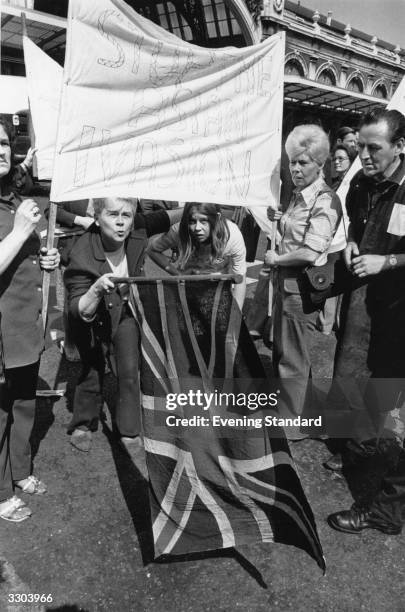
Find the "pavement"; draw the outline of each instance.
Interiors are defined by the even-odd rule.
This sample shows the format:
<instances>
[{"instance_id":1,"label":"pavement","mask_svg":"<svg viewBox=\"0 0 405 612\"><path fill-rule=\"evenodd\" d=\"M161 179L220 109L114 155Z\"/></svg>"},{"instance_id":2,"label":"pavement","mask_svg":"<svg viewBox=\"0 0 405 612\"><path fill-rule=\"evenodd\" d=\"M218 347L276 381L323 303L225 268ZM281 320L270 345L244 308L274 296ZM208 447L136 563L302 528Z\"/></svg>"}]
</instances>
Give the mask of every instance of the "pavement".
<instances>
[{"instance_id":1,"label":"pavement","mask_svg":"<svg viewBox=\"0 0 405 612\"><path fill-rule=\"evenodd\" d=\"M60 353L56 342L50 342L42 358L39 387L65 390L62 398L38 398L38 412L32 437L35 471L48 485L48 493L43 496L25 497L33 512L31 519L19 524L0 521L0 612L28 611L101 612L233 612L240 609L250 612L361 612L405 612L405 536L387 536L370 529L357 536L334 532L324 520L329 513L351 506L352 497L346 481L342 477L323 469L322 464L330 454L324 442L309 439L292 444L292 451L303 486L314 511L327 565L325 576L313 560L300 549L279 544L251 545L237 551L231 550L175 558L153 559L146 484L126 450L121 446L112 432L111 415L114 409L115 382L111 374L107 375L105 390L106 419L94 437L91 453L83 453L71 447L66 431L72 408L72 395L80 370L79 364L67 363ZM321 377L329 372L334 346L333 338L319 334L316 369ZM57 293L54 287L51 292L51 329L62 331L62 318ZM258 349L265 363L269 362L269 351L259 342ZM37 605L29 602L36 594L49 600ZM248 305L256 285L253 281L248 288ZM251 266L249 274L256 278L259 266Z\"/></svg>"}]
</instances>

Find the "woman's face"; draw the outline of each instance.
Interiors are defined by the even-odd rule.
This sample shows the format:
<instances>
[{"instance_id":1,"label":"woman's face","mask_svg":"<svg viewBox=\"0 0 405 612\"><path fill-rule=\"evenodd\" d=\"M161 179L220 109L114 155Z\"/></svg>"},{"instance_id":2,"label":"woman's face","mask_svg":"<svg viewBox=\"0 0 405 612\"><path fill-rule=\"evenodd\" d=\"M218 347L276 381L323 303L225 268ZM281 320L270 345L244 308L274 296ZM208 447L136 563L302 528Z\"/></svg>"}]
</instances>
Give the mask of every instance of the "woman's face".
<instances>
[{"instance_id":1,"label":"woman's face","mask_svg":"<svg viewBox=\"0 0 405 612\"><path fill-rule=\"evenodd\" d=\"M0 179L4 177L9 173L11 166L11 150L9 138L2 125L0 125Z\"/></svg>"},{"instance_id":2,"label":"woman's face","mask_svg":"<svg viewBox=\"0 0 405 612\"><path fill-rule=\"evenodd\" d=\"M347 153L344 149L337 149L334 154L333 160L336 173L339 175L345 174L351 165L349 157Z\"/></svg>"},{"instance_id":3,"label":"woman's face","mask_svg":"<svg viewBox=\"0 0 405 612\"><path fill-rule=\"evenodd\" d=\"M310 185L320 176L321 166L306 153L305 152L290 158L289 165L290 171L293 183L297 188L300 191Z\"/></svg>"},{"instance_id":4,"label":"woman's face","mask_svg":"<svg viewBox=\"0 0 405 612\"><path fill-rule=\"evenodd\" d=\"M200 243L206 242L210 239L211 233L211 228L208 216L204 214L199 212L195 209L192 209L189 220L189 231L192 237L196 239Z\"/></svg>"},{"instance_id":5,"label":"woman's face","mask_svg":"<svg viewBox=\"0 0 405 612\"><path fill-rule=\"evenodd\" d=\"M104 207L96 220L96 223L100 228L103 245L109 251L118 250L125 241L129 234L133 226L134 214L133 208L129 202L115 198L106 198Z\"/></svg>"}]
</instances>

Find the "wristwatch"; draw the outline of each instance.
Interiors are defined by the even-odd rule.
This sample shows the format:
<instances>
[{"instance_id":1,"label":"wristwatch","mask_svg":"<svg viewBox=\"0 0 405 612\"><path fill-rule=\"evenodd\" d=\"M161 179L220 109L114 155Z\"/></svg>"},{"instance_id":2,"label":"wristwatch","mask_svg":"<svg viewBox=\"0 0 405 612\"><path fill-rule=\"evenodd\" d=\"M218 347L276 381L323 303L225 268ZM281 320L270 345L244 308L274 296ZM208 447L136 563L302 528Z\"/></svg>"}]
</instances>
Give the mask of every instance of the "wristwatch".
<instances>
[{"instance_id":1,"label":"wristwatch","mask_svg":"<svg viewBox=\"0 0 405 612\"><path fill-rule=\"evenodd\" d=\"M389 257L388 261L391 268L395 268L397 266L398 262L397 258L395 254L390 254Z\"/></svg>"}]
</instances>

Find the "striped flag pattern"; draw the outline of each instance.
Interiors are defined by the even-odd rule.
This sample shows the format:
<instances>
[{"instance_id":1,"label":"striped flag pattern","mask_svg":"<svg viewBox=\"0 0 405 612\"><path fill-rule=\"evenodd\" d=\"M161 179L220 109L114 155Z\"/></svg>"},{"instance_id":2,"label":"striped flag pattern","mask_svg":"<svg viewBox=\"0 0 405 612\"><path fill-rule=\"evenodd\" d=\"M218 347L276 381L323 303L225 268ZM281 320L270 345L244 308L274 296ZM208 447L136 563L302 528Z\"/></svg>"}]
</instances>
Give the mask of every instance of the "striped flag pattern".
<instances>
[{"instance_id":1,"label":"striped flag pattern","mask_svg":"<svg viewBox=\"0 0 405 612\"><path fill-rule=\"evenodd\" d=\"M245 405L223 407L212 404L208 410L190 403L169 411L167 407L167 394L197 392L212 393L216 390L231 392L242 387L245 393L261 389L266 377L262 364L236 304L232 298L231 282L227 280L173 282L172 278L166 281L150 279L145 282L131 285L131 302L141 328L142 344L141 382L143 397L144 440L149 474L149 488L155 551L156 556L167 554L177 555L240 546L257 542L279 542L303 548L324 569L324 559L312 511L304 494L285 438L270 427L213 427L212 422L214 414L230 417L256 417ZM190 423L193 416L197 425L173 424L175 418L186 418Z\"/></svg>"}]
</instances>

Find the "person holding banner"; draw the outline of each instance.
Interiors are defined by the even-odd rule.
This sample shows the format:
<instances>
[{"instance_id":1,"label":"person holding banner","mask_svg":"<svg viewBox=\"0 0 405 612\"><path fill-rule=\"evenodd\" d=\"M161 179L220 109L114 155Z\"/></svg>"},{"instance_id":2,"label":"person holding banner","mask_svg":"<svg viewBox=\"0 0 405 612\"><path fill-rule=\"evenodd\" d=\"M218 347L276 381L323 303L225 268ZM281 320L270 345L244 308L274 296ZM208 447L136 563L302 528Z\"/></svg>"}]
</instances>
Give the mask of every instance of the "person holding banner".
<instances>
[{"instance_id":1,"label":"person holding banner","mask_svg":"<svg viewBox=\"0 0 405 612\"><path fill-rule=\"evenodd\" d=\"M150 241L147 252L151 259L161 267L172 275L185 274L232 273L243 276L243 282L234 285L233 294L238 306L242 311L246 290L246 249L243 237L237 225L223 216L219 205L208 203L187 202L180 223L173 225L165 235L156 237ZM179 254L175 265L163 253L169 248L178 250Z\"/></svg>"},{"instance_id":2,"label":"person holding banner","mask_svg":"<svg viewBox=\"0 0 405 612\"><path fill-rule=\"evenodd\" d=\"M325 132L317 125L307 124L298 126L287 137L285 148L288 155L291 175L295 188L291 201L285 213L269 208L268 215L271 220L278 220L281 234L278 253L270 250L265 255L265 265L277 268L274 310L273 362L276 375L285 381L284 388L279 405L282 416L295 418L303 413L306 402L310 402L311 388L307 381L311 375L311 358L310 349L311 339L320 308L312 305L303 273L306 267L326 263L328 250L341 217L341 205L338 196L324 181L322 168L329 155L329 141ZM287 436L290 440L306 437L298 427L290 427Z\"/></svg>"},{"instance_id":3,"label":"person holding banner","mask_svg":"<svg viewBox=\"0 0 405 612\"><path fill-rule=\"evenodd\" d=\"M64 277L68 295L68 305L72 323L72 333L82 361L82 371L75 391L73 414L68 430L71 443L76 449L87 452L91 449L92 432L96 431L102 405L101 391L106 357L110 359L112 369L118 379L118 394L115 421L122 442L135 453L142 451L139 385L139 330L130 308L128 284L115 284L112 277L140 276L143 272L143 264L148 236L165 231L181 217L181 209L143 214L136 214L137 199L117 198L93 199L95 222L76 242L70 253L70 260Z\"/></svg>"},{"instance_id":4,"label":"person holding banner","mask_svg":"<svg viewBox=\"0 0 405 612\"><path fill-rule=\"evenodd\" d=\"M3 343L5 367L5 382L0 385L0 518L14 522L23 521L31 515L31 511L21 498L14 494L17 489L28 494L42 494L46 492L46 485L31 473L31 459L30 436L34 422L36 389L40 355L44 347L41 313L42 300L41 291L41 269L54 270L59 263L59 254L56 249L48 250L41 248L39 236L35 230L41 217L37 203L30 199L23 200L14 192L12 165L12 128L0 118L0 296L1 330Z\"/></svg>"}]
</instances>

